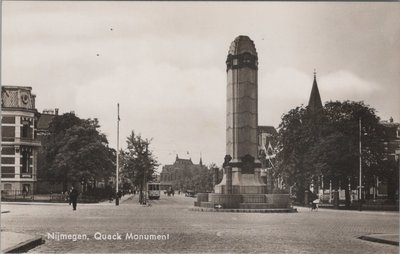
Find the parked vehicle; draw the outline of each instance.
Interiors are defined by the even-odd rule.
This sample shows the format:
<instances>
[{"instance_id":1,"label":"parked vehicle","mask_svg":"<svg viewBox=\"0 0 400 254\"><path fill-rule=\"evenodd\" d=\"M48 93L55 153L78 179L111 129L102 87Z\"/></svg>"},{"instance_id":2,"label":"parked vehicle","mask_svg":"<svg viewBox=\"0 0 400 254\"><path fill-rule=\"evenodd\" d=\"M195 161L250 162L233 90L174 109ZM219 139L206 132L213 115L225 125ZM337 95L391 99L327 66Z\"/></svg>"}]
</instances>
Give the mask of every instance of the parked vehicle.
<instances>
[{"instance_id":1,"label":"parked vehicle","mask_svg":"<svg viewBox=\"0 0 400 254\"><path fill-rule=\"evenodd\" d=\"M191 190L187 190L185 194L186 197L195 197L195 191Z\"/></svg>"}]
</instances>

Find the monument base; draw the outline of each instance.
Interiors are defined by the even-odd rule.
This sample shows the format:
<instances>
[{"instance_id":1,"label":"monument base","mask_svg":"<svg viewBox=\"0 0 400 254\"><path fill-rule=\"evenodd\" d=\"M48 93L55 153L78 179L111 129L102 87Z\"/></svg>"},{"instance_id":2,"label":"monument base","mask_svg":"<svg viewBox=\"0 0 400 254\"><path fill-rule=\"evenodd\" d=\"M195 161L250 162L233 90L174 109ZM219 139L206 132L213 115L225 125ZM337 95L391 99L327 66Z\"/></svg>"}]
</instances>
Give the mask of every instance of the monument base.
<instances>
[{"instance_id":1,"label":"monument base","mask_svg":"<svg viewBox=\"0 0 400 254\"><path fill-rule=\"evenodd\" d=\"M242 173L240 168L232 168L232 194L265 194L267 189L266 185L261 178L260 173L261 169L255 169L255 173ZM214 187L215 193L228 193L227 186L229 183L229 177L225 173L222 180L222 181Z\"/></svg>"},{"instance_id":2,"label":"monument base","mask_svg":"<svg viewBox=\"0 0 400 254\"><path fill-rule=\"evenodd\" d=\"M279 209L222 209L208 208L198 207L194 207L189 209L190 211L205 212L226 212L245 213L290 213L297 212L297 209L295 208Z\"/></svg>"},{"instance_id":3,"label":"monument base","mask_svg":"<svg viewBox=\"0 0 400 254\"><path fill-rule=\"evenodd\" d=\"M262 213L271 212L296 212L297 210L291 207L289 198L289 194L231 194L209 193L199 193L197 200L194 204L196 208L190 210L197 211L212 211L219 212L217 211L232 212L264 212Z\"/></svg>"}]
</instances>

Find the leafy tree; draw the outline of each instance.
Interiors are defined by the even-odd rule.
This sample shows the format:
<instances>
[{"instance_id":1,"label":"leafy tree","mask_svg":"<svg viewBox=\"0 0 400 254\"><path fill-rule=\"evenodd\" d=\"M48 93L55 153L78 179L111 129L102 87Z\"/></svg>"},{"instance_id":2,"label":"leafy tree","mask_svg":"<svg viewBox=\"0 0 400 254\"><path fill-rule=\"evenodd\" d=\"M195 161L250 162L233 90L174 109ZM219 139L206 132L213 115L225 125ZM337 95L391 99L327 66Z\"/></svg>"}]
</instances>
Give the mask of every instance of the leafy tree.
<instances>
[{"instance_id":1,"label":"leafy tree","mask_svg":"<svg viewBox=\"0 0 400 254\"><path fill-rule=\"evenodd\" d=\"M63 183L63 191L67 190L68 183L93 183L99 180L104 180L113 175L114 170L115 151L108 146L108 142L106 136L98 131L99 125L97 119L81 119L70 113L59 116L56 116L50 124L49 129L49 135L44 138L41 160L38 164L41 165L39 170L40 176L52 182L58 182Z\"/></svg>"},{"instance_id":2,"label":"leafy tree","mask_svg":"<svg viewBox=\"0 0 400 254\"><path fill-rule=\"evenodd\" d=\"M273 174L275 178L282 177L286 180L286 184L295 188L297 191L296 197L300 200L302 200L304 191L308 189L308 185L311 180L311 178L314 174L314 170L309 165L309 160L307 160L307 156L310 152L311 145L314 137L311 133L310 123L307 119L307 110L303 107L297 107L297 108L290 110L287 114L282 117L282 121L279 127L278 138L278 152L275 172Z\"/></svg>"},{"instance_id":3,"label":"leafy tree","mask_svg":"<svg viewBox=\"0 0 400 254\"><path fill-rule=\"evenodd\" d=\"M140 134L136 136L133 130L127 138L127 150L121 150L120 156L121 164L121 172L123 176L131 180L133 184L140 187L141 192L144 188L143 182L151 181L155 170L159 165L151 150L147 149L152 141L148 139L143 139Z\"/></svg>"},{"instance_id":4,"label":"leafy tree","mask_svg":"<svg viewBox=\"0 0 400 254\"><path fill-rule=\"evenodd\" d=\"M339 182L345 190L346 194L346 205L350 205L350 195L348 186L350 185L352 189L357 189L359 173L359 122L361 119L362 128L361 132L363 180L367 185L373 182L374 175L382 175L382 151L380 148L380 140L382 136L382 127L379 123L379 119L375 113L375 109L369 107L362 102L354 102L348 101L340 102L337 101L333 102L328 102L325 106L325 114L327 122L324 126L324 133L314 147L314 162L322 164L321 173L333 180L335 188L339 188Z\"/></svg>"},{"instance_id":5,"label":"leafy tree","mask_svg":"<svg viewBox=\"0 0 400 254\"><path fill-rule=\"evenodd\" d=\"M316 114L303 107L298 107L282 117L279 133L279 146L280 152L278 156L279 173L284 175L289 185L296 185L298 200L302 200L304 191L317 176L323 175L325 179L331 179L335 190L340 186L346 190L346 205L350 204L350 195L348 185L350 184L352 188L356 190L359 165L359 118L362 122L362 143L363 173L366 183L372 182L373 175L384 174L382 164L382 151L379 146L382 135L382 128L379 124L379 118L375 115L375 110L361 102L354 102L348 101L342 102L336 101L325 104L322 114Z\"/></svg>"}]
</instances>

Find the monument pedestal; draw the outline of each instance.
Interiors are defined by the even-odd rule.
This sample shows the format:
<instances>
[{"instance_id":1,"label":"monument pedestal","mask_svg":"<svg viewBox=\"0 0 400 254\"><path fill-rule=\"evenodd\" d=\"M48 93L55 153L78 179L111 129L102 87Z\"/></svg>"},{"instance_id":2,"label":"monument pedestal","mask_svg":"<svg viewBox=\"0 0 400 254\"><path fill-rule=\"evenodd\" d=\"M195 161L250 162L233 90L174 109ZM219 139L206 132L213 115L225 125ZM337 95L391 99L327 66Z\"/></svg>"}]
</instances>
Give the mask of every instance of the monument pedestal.
<instances>
[{"instance_id":1,"label":"monument pedestal","mask_svg":"<svg viewBox=\"0 0 400 254\"><path fill-rule=\"evenodd\" d=\"M289 194L266 194L267 186L262 180L260 173L262 171L258 168L254 169L254 173L242 173L240 167L234 167L228 166L224 168L224 175L222 180L219 184L215 186L215 193L199 193L195 204L195 208L190 210L201 211L213 211L236 212L296 212L296 209L291 208Z\"/></svg>"},{"instance_id":2,"label":"monument pedestal","mask_svg":"<svg viewBox=\"0 0 400 254\"><path fill-rule=\"evenodd\" d=\"M255 169L255 174L248 173L243 175L240 168L232 168L232 194L266 194L266 186L261 178L260 173L260 169ZM224 194L228 194L227 187L227 181L229 176L225 173L222 180L219 184L215 186L215 193Z\"/></svg>"}]
</instances>

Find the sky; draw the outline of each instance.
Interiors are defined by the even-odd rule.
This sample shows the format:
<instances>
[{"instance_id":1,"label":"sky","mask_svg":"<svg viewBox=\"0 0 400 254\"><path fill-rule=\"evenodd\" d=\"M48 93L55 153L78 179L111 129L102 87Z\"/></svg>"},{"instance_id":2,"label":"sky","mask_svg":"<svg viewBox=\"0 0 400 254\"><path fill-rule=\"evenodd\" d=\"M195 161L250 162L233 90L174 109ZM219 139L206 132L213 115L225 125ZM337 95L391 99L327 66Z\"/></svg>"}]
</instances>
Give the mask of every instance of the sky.
<instances>
[{"instance_id":1,"label":"sky","mask_svg":"<svg viewBox=\"0 0 400 254\"><path fill-rule=\"evenodd\" d=\"M107 135L111 147L116 148L117 138L117 103L120 103L120 148L126 148L126 138L132 131L152 140L150 148L162 165L173 163L177 154L182 158L190 158L197 164L201 154L204 164L222 164L225 155L226 73L225 62L230 44L238 35L247 35L254 41L259 57L258 84L258 124L279 127L281 116L296 106L307 105L312 85L314 68L323 103L338 100L363 101L377 110L377 115L386 121L392 116L396 122L400 121L400 5L395 2L151 2L37 1L2 1L1 84L11 86L30 86L36 97L37 110L60 108L60 114L73 111L81 118L98 118L101 126L100 130Z\"/></svg>"}]
</instances>

